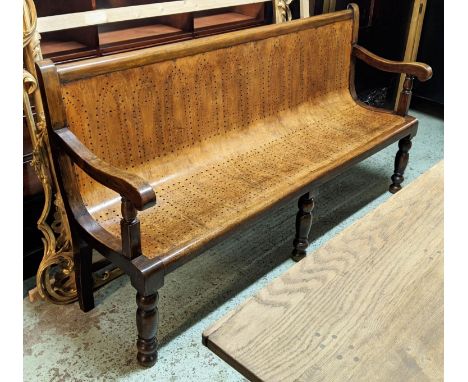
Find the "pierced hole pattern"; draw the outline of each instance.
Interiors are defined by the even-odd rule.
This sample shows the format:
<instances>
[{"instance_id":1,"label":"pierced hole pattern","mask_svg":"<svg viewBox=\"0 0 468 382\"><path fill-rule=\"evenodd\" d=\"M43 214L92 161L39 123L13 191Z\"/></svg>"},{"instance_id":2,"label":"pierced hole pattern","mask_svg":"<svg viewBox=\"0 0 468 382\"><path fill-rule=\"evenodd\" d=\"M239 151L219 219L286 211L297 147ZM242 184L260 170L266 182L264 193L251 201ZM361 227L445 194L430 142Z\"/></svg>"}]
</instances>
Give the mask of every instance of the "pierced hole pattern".
<instances>
[{"instance_id":1,"label":"pierced hole pattern","mask_svg":"<svg viewBox=\"0 0 468 382\"><path fill-rule=\"evenodd\" d=\"M158 199L157 206L140 213L143 251L146 256L153 257L186 247L178 256L182 256L193 249L265 209L274 202L311 181L324 169L341 163L349 153L362 149L365 142L382 134L382 129L393 129L403 120L390 114L371 112L355 104L348 92L352 25L351 20L279 37L94 77L65 85L63 94L70 126L84 143L98 156L121 168L137 173L153 183ZM119 236L120 204L118 196L98 185L81 172L77 170L80 189L95 218L108 230ZM102 203L116 198L114 203Z\"/></svg>"}]
</instances>

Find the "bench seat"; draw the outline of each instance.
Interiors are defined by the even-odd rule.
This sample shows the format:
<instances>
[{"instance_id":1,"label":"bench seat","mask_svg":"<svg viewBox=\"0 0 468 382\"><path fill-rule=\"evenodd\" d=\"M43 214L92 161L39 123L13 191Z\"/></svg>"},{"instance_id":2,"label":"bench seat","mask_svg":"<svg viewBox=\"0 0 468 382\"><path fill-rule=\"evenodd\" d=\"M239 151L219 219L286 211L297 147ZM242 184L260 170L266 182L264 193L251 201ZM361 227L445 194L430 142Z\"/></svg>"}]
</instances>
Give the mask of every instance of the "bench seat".
<instances>
[{"instance_id":1,"label":"bench seat","mask_svg":"<svg viewBox=\"0 0 468 382\"><path fill-rule=\"evenodd\" d=\"M185 42L58 65L46 60L38 65L41 87L46 103L51 154L73 241L73 260L80 307L85 311L93 308L92 250L96 250L127 274L137 292L137 359L144 367L153 365L157 358L158 294L166 275L230 234L283 203L299 199L292 258L297 261L306 255L312 221L315 189L352 165L393 143L399 142L390 189L394 193L401 189L412 140L417 130L417 119L407 116L414 77L424 81L431 77L432 70L426 64L389 61L377 56L357 44L359 13L356 5L350 5L350 9L330 14ZM390 73L405 73L403 88L395 112L377 109L359 103L354 88L355 59Z\"/></svg>"},{"instance_id":2,"label":"bench seat","mask_svg":"<svg viewBox=\"0 0 468 382\"><path fill-rule=\"evenodd\" d=\"M403 117L381 111L372 111L356 103L347 92L338 92L318 100L303 104L292 110L253 125L245 130L233 132L218 138L212 139L163 159L158 159L132 170L150 182L157 195L157 205L140 213L143 255L150 258L161 257L167 268L184 263L181 257L195 254L235 227L259 215L279 202L295 196L305 187L322 176L339 169L353 158L360 157L389 139L395 140L398 134L407 134L407 128L417 120L411 117ZM93 216L107 231L120 236L120 200L118 196L101 204L90 208Z\"/></svg>"}]
</instances>

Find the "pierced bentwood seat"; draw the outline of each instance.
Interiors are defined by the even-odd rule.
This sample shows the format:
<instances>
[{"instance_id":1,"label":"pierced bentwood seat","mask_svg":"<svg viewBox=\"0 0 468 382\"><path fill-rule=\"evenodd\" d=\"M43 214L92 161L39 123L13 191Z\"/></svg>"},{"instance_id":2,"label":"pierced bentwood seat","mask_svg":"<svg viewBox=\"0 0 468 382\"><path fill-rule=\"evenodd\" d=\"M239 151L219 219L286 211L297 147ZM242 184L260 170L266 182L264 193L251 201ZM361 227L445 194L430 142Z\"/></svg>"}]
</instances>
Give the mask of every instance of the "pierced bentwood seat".
<instances>
[{"instance_id":1,"label":"pierced bentwood seat","mask_svg":"<svg viewBox=\"0 0 468 382\"><path fill-rule=\"evenodd\" d=\"M430 68L422 64L402 64L380 59L357 45L357 6L349 10L280 25L269 26L134 52L57 66L45 61L40 66L44 92L47 98L51 141L55 163L62 180L61 187L77 247L78 278L82 307L88 309L93 306L85 281L91 248L96 248L129 274L138 292L138 358L141 364L150 365L156 361L157 289L162 286L165 275L239 227L251 222L273 207L300 196L294 254L298 259L306 253L313 203L309 190L391 143L401 140L391 191L397 191L402 181L412 137L416 134L417 119L406 115L413 75L425 80L430 77ZM353 88L354 60L355 56L383 70L408 73L397 113L370 108L356 101Z\"/></svg>"},{"instance_id":2,"label":"pierced bentwood seat","mask_svg":"<svg viewBox=\"0 0 468 382\"><path fill-rule=\"evenodd\" d=\"M142 253L149 258L160 257L167 268L174 268L183 259L234 228L242 222L250 220L265 211L278 201L295 195L314 180L327 174L331 169L345 165L356 158L356 153L363 154L374 148L375 142L385 141L406 129L412 119L367 110L355 102L346 91L328 94L316 101L305 102L276 116L263 118L243 128L215 133L207 141L191 143L161 158L145 158L144 163L126 166L126 170L132 171L148 180L157 193L157 205L140 213ZM94 217L106 230L120 236L120 195L107 193L97 184L83 177L81 185L86 190L83 194ZM215 113L210 111L205 115L214 117ZM122 146L126 138L121 134ZM168 139L176 139L169 133Z\"/></svg>"}]
</instances>

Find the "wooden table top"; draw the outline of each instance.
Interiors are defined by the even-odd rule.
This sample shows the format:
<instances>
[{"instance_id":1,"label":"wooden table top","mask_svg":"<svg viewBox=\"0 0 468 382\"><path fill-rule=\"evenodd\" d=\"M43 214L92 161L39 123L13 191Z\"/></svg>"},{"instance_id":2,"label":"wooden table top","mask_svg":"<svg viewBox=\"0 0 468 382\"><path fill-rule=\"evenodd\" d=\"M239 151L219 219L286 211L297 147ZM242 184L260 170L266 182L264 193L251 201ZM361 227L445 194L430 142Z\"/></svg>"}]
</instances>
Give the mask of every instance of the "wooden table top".
<instances>
[{"instance_id":1,"label":"wooden table top","mask_svg":"<svg viewBox=\"0 0 468 382\"><path fill-rule=\"evenodd\" d=\"M332 239L209 328L203 333L204 343L216 354L252 381L443 381L443 162L441 162L390 199Z\"/></svg>"}]
</instances>

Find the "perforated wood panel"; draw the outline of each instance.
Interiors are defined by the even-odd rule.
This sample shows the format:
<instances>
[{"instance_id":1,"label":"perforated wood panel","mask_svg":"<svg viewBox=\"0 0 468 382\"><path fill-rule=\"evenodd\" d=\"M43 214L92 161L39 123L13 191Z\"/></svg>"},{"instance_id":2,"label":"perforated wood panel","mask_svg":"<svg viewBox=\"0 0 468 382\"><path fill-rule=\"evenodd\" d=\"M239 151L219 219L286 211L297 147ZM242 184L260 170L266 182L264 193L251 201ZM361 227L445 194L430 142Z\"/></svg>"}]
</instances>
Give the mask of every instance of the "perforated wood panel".
<instances>
[{"instance_id":1,"label":"perforated wood panel","mask_svg":"<svg viewBox=\"0 0 468 382\"><path fill-rule=\"evenodd\" d=\"M117 166L132 168L212 138L222 136L229 131L240 131L257 122L291 108L307 100L322 96L333 90L348 89L350 48L352 20L278 37L187 57L86 79L66 84L64 94L68 120L73 131L95 154Z\"/></svg>"},{"instance_id":2,"label":"perforated wood panel","mask_svg":"<svg viewBox=\"0 0 468 382\"><path fill-rule=\"evenodd\" d=\"M172 261L238 223L262 211L272 202L288 195L331 166L348 160L350 155L370 148L372 139L393 134L403 125L404 119L390 114L370 111L356 104L349 94L349 82L352 24L350 20L268 39L89 78L65 84L63 92L70 128L95 154L115 165L137 173L152 183L158 198L157 206L139 214L142 225L142 239L144 254L149 257L170 253ZM91 211L106 229L119 236L119 197L79 172L80 188Z\"/></svg>"}]
</instances>

